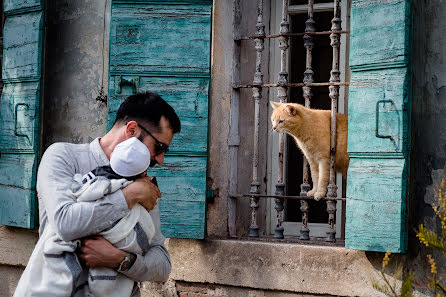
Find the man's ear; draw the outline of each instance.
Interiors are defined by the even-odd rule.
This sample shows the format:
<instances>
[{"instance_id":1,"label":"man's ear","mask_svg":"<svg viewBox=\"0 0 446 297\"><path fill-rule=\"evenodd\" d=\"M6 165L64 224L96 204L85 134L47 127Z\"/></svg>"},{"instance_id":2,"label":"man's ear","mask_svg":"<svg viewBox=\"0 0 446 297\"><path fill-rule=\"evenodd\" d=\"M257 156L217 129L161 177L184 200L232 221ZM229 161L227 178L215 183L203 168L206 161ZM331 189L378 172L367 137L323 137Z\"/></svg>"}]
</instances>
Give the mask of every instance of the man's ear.
<instances>
[{"instance_id":1,"label":"man's ear","mask_svg":"<svg viewBox=\"0 0 446 297\"><path fill-rule=\"evenodd\" d=\"M275 109L280 106L280 103L279 102L271 101L270 102L270 103L273 109Z\"/></svg>"},{"instance_id":2,"label":"man's ear","mask_svg":"<svg viewBox=\"0 0 446 297\"><path fill-rule=\"evenodd\" d=\"M133 137L137 136L136 134L138 130L138 125L136 121L130 121L126 124L125 129L125 134L127 138L127 139Z\"/></svg>"},{"instance_id":3,"label":"man's ear","mask_svg":"<svg viewBox=\"0 0 446 297\"><path fill-rule=\"evenodd\" d=\"M297 110L294 106L290 105L287 105L285 109L287 113L291 116L293 116L297 115Z\"/></svg>"}]
</instances>

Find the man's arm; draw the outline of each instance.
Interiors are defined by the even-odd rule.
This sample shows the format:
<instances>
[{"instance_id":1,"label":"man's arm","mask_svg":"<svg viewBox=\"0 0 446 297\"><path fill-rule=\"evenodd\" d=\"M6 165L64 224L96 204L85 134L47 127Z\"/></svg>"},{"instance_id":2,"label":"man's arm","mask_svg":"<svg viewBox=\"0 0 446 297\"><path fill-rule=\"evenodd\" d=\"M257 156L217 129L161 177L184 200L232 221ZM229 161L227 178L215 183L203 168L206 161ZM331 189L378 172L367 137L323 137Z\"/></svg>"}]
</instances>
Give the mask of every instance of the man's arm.
<instances>
[{"instance_id":1,"label":"man's arm","mask_svg":"<svg viewBox=\"0 0 446 297\"><path fill-rule=\"evenodd\" d=\"M39 198L39 203L43 203L44 208L48 217L48 221L63 240L67 241L98 233L103 230L111 226L117 220L121 218L129 212L128 206L122 191L117 191L100 199L90 202L76 202L69 194L73 180L72 180L78 165L72 155L78 153L70 151L69 145L61 143L57 143L50 146L44 154L39 167L37 181L37 190Z\"/></svg>"},{"instance_id":2,"label":"man's arm","mask_svg":"<svg viewBox=\"0 0 446 297\"><path fill-rule=\"evenodd\" d=\"M171 265L170 256L164 245L165 238L161 232L159 210L158 204L150 213L155 227L155 233L149 251L144 255L137 255L137 256L135 261L128 271L124 272L125 275L136 281L153 281L162 282L167 281L171 270Z\"/></svg>"},{"instance_id":3,"label":"man's arm","mask_svg":"<svg viewBox=\"0 0 446 297\"><path fill-rule=\"evenodd\" d=\"M80 152L70 151L70 144L57 143L49 147L43 156L39 167L37 181L37 189L39 197L39 203L42 203L47 215L50 224L63 240L67 241L81 238L89 235L96 234L103 230L112 226L114 222L118 220L127 214L134 204L139 203L150 210L155 206L157 198L161 196L158 188L151 183L149 178L141 178L123 189L123 191L119 190L98 200L89 202L79 202L74 200L69 194L73 180L74 175L78 166L73 155ZM87 162L90 160L80 160ZM82 153L88 156L86 152Z\"/></svg>"},{"instance_id":4,"label":"man's arm","mask_svg":"<svg viewBox=\"0 0 446 297\"><path fill-rule=\"evenodd\" d=\"M165 238L160 231L159 208L155 207L150 213L155 226L155 235L152 241L149 251L144 255L136 255L133 263L129 270L123 273L131 279L135 281L155 281L162 282L167 280L171 270L171 266L170 257L168 252L164 245ZM92 268L97 267L103 267L114 268L118 266L125 256L126 253L116 248L103 238L98 236L93 238L83 240L80 257L84 260L87 266Z\"/></svg>"}]
</instances>

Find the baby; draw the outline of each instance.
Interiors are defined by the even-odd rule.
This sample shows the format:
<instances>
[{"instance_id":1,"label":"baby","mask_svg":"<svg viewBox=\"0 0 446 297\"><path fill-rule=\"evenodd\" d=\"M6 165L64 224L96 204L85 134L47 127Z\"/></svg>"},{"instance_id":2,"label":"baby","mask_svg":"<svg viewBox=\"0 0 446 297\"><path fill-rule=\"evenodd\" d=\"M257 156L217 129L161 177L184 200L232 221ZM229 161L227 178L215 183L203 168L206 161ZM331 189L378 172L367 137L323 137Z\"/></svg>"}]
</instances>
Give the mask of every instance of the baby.
<instances>
[{"instance_id":1,"label":"baby","mask_svg":"<svg viewBox=\"0 0 446 297\"><path fill-rule=\"evenodd\" d=\"M105 297L115 297L130 296L133 288L134 282L121 273L109 268L89 268L88 285L81 288L75 288L75 271L80 269L80 265L75 253L81 244L80 240L64 241L48 226L40 238L31 257L28 265L18 285L14 296L71 296L76 290L85 290L85 296ZM84 175L76 174L69 194L77 201L94 201L125 187L136 179L143 176L150 164L150 150L140 141L134 137L126 140L117 145L112 153L110 160L110 166L101 166ZM148 250L155 233L155 228L149 212L139 204L136 204L127 215L116 222L108 229L100 231L97 235L102 236L117 248L130 253L144 255ZM38 285L28 286L26 280L33 279L34 285L39 277ZM157 180L152 180L155 184Z\"/></svg>"}]
</instances>

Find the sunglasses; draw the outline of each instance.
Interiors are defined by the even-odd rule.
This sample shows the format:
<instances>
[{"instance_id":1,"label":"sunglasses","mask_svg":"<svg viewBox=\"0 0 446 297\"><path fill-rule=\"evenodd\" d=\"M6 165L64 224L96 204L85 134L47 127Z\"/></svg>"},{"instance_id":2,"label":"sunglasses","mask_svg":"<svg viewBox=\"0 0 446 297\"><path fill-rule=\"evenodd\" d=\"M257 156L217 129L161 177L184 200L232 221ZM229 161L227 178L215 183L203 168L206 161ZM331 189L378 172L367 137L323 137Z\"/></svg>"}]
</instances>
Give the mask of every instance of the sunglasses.
<instances>
[{"instance_id":1,"label":"sunglasses","mask_svg":"<svg viewBox=\"0 0 446 297\"><path fill-rule=\"evenodd\" d=\"M169 147L165 143L161 142L156 138L145 128L139 124L138 125L139 129L140 128L154 139L156 143L155 144L155 156L159 155L163 153L167 153L169 151Z\"/></svg>"}]
</instances>

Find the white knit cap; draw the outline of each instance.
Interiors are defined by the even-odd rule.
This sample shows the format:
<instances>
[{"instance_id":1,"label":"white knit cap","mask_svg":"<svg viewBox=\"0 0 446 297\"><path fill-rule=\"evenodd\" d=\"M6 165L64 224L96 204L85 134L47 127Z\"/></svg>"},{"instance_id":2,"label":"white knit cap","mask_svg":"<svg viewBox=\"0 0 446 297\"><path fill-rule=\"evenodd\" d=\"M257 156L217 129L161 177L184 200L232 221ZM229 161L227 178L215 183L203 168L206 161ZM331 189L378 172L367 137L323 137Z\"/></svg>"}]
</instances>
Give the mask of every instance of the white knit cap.
<instances>
[{"instance_id":1,"label":"white knit cap","mask_svg":"<svg viewBox=\"0 0 446 297\"><path fill-rule=\"evenodd\" d=\"M136 137L132 137L118 144L114 149L111 156L110 161L110 165L114 172L124 177L129 177L137 175L142 173L147 170L149 166L151 161L149 149Z\"/></svg>"}]
</instances>

